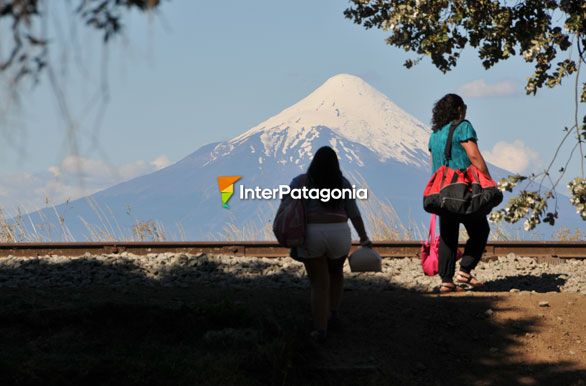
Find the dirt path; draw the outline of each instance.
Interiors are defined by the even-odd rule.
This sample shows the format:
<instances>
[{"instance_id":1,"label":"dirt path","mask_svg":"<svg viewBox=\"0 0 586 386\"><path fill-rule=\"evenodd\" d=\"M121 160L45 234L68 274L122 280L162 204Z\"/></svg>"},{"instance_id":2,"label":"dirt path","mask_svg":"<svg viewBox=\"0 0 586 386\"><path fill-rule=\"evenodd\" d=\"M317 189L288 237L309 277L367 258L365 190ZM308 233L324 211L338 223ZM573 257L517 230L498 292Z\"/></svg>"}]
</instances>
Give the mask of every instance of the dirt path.
<instances>
[{"instance_id":1,"label":"dirt path","mask_svg":"<svg viewBox=\"0 0 586 386\"><path fill-rule=\"evenodd\" d=\"M572 294L550 293L545 294L471 293L448 296L384 293L367 294L357 291L346 296L346 333L328 343L322 352L334 368L339 361L341 368L351 368L355 362L381 373L396 384L540 385L544 384L577 385L586 384L586 296ZM539 302L547 302L548 306L539 306Z\"/></svg>"},{"instance_id":2,"label":"dirt path","mask_svg":"<svg viewBox=\"0 0 586 386\"><path fill-rule=\"evenodd\" d=\"M141 344L155 335L172 336L171 342L188 341L190 361L204 358L209 349L200 338L183 337L192 324L179 320L205 306L230 303L261 321L251 326L265 325L260 343L246 344L246 348L214 344L214 352L240 352L242 356L238 366L242 366L267 345L276 345L283 360L263 363L236 376L237 384L310 384L464 385L586 385L586 296L572 293L467 293L444 296L397 290L384 291L346 290L341 317L341 329L331 333L327 342L319 347L311 343L306 334L310 327L308 291L296 288L272 289L202 285L188 288L84 288L74 291L64 288L40 289L4 289L0 295L2 343L11 343L18 354L29 358L30 369L18 384L52 384L21 381L32 374L46 381L63 369L51 369L48 379L42 366L34 361L46 361L46 352L54 351L54 355L75 362L99 342L100 351L88 373L96 366L105 371L103 354L110 358L109 348L142 330L141 340L127 342L131 352L141 352ZM219 367L208 369L207 381L197 384L233 384L217 381L221 373L235 371L233 366L214 359ZM177 342L167 347L167 337L153 349L158 358L173 350ZM221 331L227 323L214 316L216 321L205 328ZM85 322L75 323L78 318L91 320L91 334L84 338ZM10 355L4 344L4 352L0 354L0 368L7 370L3 355ZM67 377L75 380L80 368L72 367ZM275 366L272 376L267 378L268 366ZM165 376L154 384L165 384ZM35 329L39 322L47 328ZM228 316L235 324L238 317ZM43 320L30 319L33 314ZM3 385L13 384L5 379Z\"/></svg>"},{"instance_id":3,"label":"dirt path","mask_svg":"<svg viewBox=\"0 0 586 386\"><path fill-rule=\"evenodd\" d=\"M468 293L448 295L421 294L398 290L381 292L354 290L345 292L341 331L332 332L328 341L303 363L292 368L292 374L300 373L319 384L336 384L340 378L356 384L442 385L586 385L586 295L566 293ZM280 308L282 304L274 303L274 297L287 296L283 291L272 295L262 302ZM305 307L303 298L308 294L296 294L297 306Z\"/></svg>"}]
</instances>

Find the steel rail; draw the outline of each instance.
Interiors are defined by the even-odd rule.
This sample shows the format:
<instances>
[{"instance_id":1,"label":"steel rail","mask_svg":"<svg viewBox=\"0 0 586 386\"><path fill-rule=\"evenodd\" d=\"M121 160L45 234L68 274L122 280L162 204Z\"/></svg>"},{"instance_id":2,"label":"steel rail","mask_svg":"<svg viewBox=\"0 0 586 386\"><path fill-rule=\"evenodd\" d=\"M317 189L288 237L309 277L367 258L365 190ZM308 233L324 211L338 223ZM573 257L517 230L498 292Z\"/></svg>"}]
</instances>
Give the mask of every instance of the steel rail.
<instances>
[{"instance_id":1,"label":"steel rail","mask_svg":"<svg viewBox=\"0 0 586 386\"><path fill-rule=\"evenodd\" d=\"M59 242L45 243L41 242L29 243L0 243L0 257L15 256L40 256L49 255L78 256L86 253L95 254L109 254L126 252L139 255L168 252L181 253L205 253L226 254L240 256L271 257L288 256L288 249L280 246L276 242L268 241L216 241L194 242L187 241L135 242L114 241L112 242ZM504 256L511 253L521 256L562 259L573 258L586 259L586 242L560 241L494 241L488 243L485 250L485 257ZM374 241L373 246L382 257L392 258L405 257L415 257L419 256L421 245L419 241L388 241ZM353 243L352 251L358 247L358 243Z\"/></svg>"}]
</instances>

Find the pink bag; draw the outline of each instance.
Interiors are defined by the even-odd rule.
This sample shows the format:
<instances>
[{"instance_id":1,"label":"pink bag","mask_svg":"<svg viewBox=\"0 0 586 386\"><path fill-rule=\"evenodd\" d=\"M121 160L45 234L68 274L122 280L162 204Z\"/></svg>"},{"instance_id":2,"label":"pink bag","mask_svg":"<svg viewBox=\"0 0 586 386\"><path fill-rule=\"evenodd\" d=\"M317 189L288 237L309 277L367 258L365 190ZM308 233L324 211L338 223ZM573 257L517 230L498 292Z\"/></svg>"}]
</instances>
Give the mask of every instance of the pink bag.
<instances>
[{"instance_id":1,"label":"pink bag","mask_svg":"<svg viewBox=\"0 0 586 386\"><path fill-rule=\"evenodd\" d=\"M438 262L440 238L439 236L435 237L436 221L436 215L432 213L430 220L430 227L427 241L423 241L420 254L422 267L426 276L435 276L438 272ZM460 259L462 255L461 251L458 248L456 259Z\"/></svg>"},{"instance_id":2,"label":"pink bag","mask_svg":"<svg viewBox=\"0 0 586 386\"><path fill-rule=\"evenodd\" d=\"M305 219L305 207L303 199L294 199L289 196L283 197L273 222L273 232L279 244L286 247L295 247L304 245L306 224ZM307 179L307 173L300 177L301 186L305 186Z\"/></svg>"}]
</instances>

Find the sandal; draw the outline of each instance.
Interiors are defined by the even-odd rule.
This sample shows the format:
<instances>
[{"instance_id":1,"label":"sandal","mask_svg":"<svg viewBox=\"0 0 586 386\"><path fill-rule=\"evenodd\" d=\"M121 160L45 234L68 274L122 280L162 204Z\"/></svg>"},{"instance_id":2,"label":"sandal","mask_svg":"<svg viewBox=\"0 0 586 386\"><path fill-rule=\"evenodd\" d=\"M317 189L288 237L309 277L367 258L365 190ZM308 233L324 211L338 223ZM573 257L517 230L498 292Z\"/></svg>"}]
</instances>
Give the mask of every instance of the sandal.
<instances>
[{"instance_id":1,"label":"sandal","mask_svg":"<svg viewBox=\"0 0 586 386\"><path fill-rule=\"evenodd\" d=\"M484 283L480 281L470 274L462 271L458 271L456 275L455 282L455 284L463 288L468 289L472 289L480 286L484 284Z\"/></svg>"},{"instance_id":2,"label":"sandal","mask_svg":"<svg viewBox=\"0 0 586 386\"><path fill-rule=\"evenodd\" d=\"M460 292L464 290L460 287L451 282L442 282L439 288L439 293Z\"/></svg>"}]
</instances>

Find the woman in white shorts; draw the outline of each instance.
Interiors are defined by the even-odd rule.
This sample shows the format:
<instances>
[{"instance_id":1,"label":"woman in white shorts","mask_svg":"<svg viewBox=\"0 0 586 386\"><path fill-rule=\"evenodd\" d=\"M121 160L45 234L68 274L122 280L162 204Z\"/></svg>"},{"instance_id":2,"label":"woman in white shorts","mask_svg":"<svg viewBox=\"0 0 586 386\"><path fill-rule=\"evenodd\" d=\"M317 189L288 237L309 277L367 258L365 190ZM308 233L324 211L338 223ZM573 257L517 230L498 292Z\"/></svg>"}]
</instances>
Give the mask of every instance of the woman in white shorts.
<instances>
[{"instance_id":1,"label":"woman in white shorts","mask_svg":"<svg viewBox=\"0 0 586 386\"><path fill-rule=\"evenodd\" d=\"M351 231L347 221L350 219L360 238L361 245L370 246L371 244L366 233L363 221L355 201L346 194L345 198L331 199L325 202L319 199L309 199L305 201L306 219L307 223L305 239L305 248L301 247L292 250L292 257L304 263L311 285L311 304L315 330L310 334L316 341L325 341L327 334L328 322L333 323L336 319L338 310L341 300L343 289L343 266L351 246ZM302 180L306 180L305 186L309 189L315 188L322 189L352 189L351 183L342 174L336 152L330 146L324 146L317 151L309 167L306 175L300 175L294 178L290 184L290 188L302 188Z\"/></svg>"}]
</instances>

